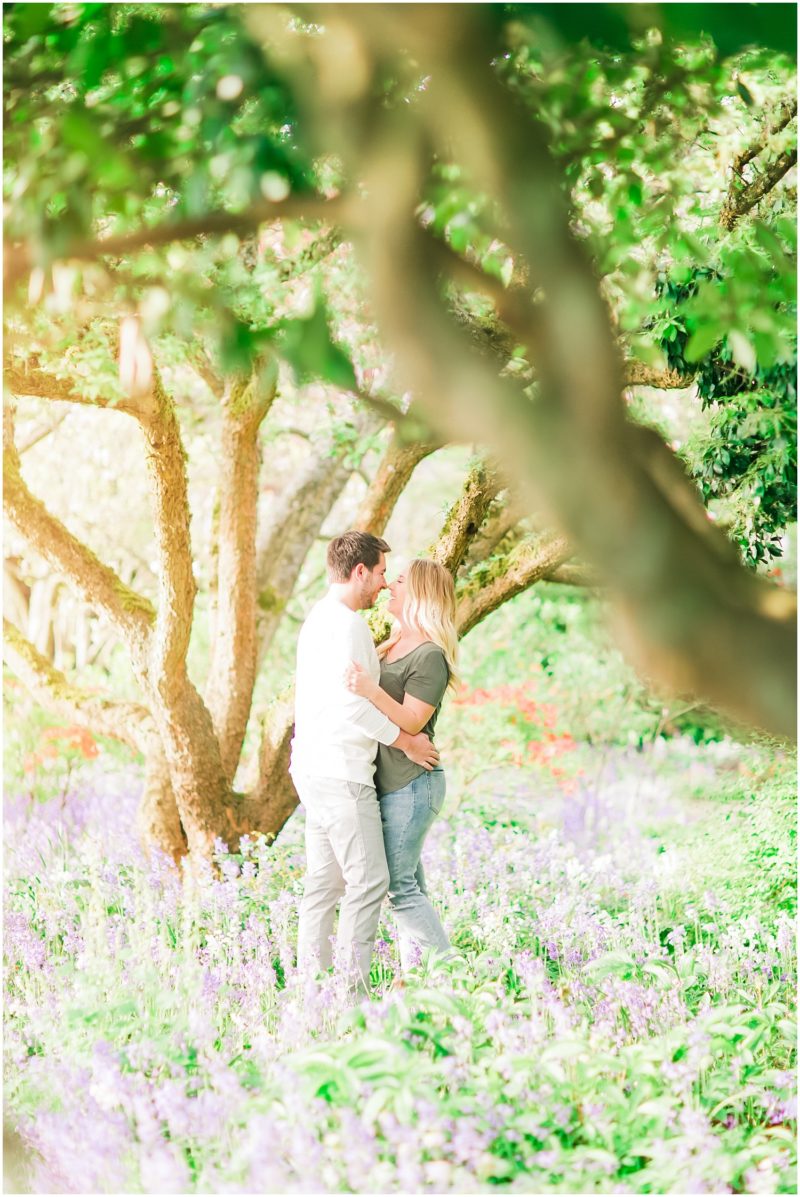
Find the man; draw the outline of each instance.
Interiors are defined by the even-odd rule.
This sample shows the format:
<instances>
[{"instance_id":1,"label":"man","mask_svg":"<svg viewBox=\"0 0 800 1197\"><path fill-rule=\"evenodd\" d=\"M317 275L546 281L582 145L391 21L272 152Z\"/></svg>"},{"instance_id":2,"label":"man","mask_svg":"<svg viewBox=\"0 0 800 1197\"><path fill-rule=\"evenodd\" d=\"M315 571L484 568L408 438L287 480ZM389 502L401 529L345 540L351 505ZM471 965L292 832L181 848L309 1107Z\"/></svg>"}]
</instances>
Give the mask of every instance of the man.
<instances>
[{"instance_id":1,"label":"man","mask_svg":"<svg viewBox=\"0 0 800 1197\"><path fill-rule=\"evenodd\" d=\"M307 869L298 936L298 961L301 966L315 960L323 970L332 964L331 941L336 904L341 900L336 953L353 971L360 989L366 989L375 934L389 881L378 800L373 783L378 742L399 748L414 762L430 770L438 761L438 753L424 733L412 736L401 730L366 700L351 693L344 684L345 670L355 660L377 681L380 666L368 626L356 612L372 606L385 583L387 542L372 535L351 530L331 541L326 554L330 589L309 614L298 637L294 735L290 771L306 814Z\"/></svg>"}]
</instances>

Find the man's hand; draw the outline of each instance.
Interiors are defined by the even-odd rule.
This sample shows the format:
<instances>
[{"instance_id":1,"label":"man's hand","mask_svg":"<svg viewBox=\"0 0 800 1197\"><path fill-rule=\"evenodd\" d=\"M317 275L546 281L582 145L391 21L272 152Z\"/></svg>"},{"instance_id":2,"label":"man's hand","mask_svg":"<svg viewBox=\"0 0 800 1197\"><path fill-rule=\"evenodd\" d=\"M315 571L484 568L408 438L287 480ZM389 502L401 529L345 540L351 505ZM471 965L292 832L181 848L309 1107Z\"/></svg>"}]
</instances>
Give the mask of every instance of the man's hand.
<instances>
[{"instance_id":1,"label":"man's hand","mask_svg":"<svg viewBox=\"0 0 800 1197\"><path fill-rule=\"evenodd\" d=\"M401 731L399 736L392 746L401 749L410 760L429 771L436 767L439 763L439 753L427 735L421 732L413 736Z\"/></svg>"},{"instance_id":2,"label":"man's hand","mask_svg":"<svg viewBox=\"0 0 800 1197\"><path fill-rule=\"evenodd\" d=\"M354 661L345 669L344 682L345 686L350 692L372 701L379 687L361 665Z\"/></svg>"}]
</instances>

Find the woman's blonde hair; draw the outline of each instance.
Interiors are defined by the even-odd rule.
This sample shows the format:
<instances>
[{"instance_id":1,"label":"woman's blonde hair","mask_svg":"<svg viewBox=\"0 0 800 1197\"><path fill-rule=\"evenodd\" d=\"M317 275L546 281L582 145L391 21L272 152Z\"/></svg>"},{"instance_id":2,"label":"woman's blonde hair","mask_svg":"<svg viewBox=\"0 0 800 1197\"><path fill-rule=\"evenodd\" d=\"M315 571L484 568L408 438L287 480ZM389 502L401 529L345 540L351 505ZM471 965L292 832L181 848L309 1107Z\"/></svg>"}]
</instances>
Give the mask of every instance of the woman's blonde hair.
<instances>
[{"instance_id":1,"label":"woman's blonde hair","mask_svg":"<svg viewBox=\"0 0 800 1197\"><path fill-rule=\"evenodd\" d=\"M412 560L405 571L405 577L407 590L403 612L404 621L413 630L442 649L449 671L448 688L455 688L458 683L456 668L458 653L458 637L455 624L456 612L455 588L452 575L445 567L428 559L418 558ZM397 625L385 643L379 646L378 653L382 659L399 638L402 631Z\"/></svg>"}]
</instances>

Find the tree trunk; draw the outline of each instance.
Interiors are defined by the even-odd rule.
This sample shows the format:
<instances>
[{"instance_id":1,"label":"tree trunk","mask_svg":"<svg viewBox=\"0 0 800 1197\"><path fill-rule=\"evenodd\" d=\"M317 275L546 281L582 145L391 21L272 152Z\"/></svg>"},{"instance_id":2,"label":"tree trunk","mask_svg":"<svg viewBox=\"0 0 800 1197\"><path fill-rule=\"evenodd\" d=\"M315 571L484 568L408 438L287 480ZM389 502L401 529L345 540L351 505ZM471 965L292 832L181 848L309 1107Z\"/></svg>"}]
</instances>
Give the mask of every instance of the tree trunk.
<instances>
[{"instance_id":1,"label":"tree trunk","mask_svg":"<svg viewBox=\"0 0 800 1197\"><path fill-rule=\"evenodd\" d=\"M144 843L158 848L168 854L177 864L188 851L188 842L182 827L172 787L168 765L161 746L154 735L145 759L144 787L137 812L137 827Z\"/></svg>"},{"instance_id":2,"label":"tree trunk","mask_svg":"<svg viewBox=\"0 0 800 1197\"><path fill-rule=\"evenodd\" d=\"M291 743L293 734L294 692L293 686L275 702L263 724L259 752L253 761L247 794L241 797L233 815L239 832L260 832L272 839L276 837L298 804L298 798L289 771Z\"/></svg>"},{"instance_id":3,"label":"tree trunk","mask_svg":"<svg viewBox=\"0 0 800 1197\"><path fill-rule=\"evenodd\" d=\"M213 852L215 839L224 832L223 812L231 793L210 713L189 677L186 664L196 591L190 539L190 516L185 456L174 405L156 374L153 391L154 410L140 419L147 446L147 462L150 475L156 552L158 560L158 602L146 667L138 677L150 701L150 707L164 750L177 806L190 853L209 859Z\"/></svg>"}]
</instances>

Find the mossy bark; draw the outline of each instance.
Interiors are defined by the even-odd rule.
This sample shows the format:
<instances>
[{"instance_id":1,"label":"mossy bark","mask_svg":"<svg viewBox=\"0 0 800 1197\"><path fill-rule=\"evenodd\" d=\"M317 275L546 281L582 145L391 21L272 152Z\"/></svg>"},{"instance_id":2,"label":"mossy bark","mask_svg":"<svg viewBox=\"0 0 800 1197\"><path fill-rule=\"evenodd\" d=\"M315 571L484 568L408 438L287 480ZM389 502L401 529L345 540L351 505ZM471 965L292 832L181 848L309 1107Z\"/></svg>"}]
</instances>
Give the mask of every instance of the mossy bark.
<instances>
[{"instance_id":1,"label":"mossy bark","mask_svg":"<svg viewBox=\"0 0 800 1197\"><path fill-rule=\"evenodd\" d=\"M517 498L507 492L503 492L493 499L488 509L486 517L477 534L469 545L462 562L461 568L462 572L487 559L498 551L500 544L506 545L510 536L519 540L530 532L521 522L526 514L524 504Z\"/></svg>"},{"instance_id":2,"label":"mossy bark","mask_svg":"<svg viewBox=\"0 0 800 1197\"><path fill-rule=\"evenodd\" d=\"M463 637L488 615L504 603L549 574L570 555L569 547L564 537L554 536L533 541L526 541L513 547L507 555L495 557L483 565L476 566L465 581L457 587L457 614L456 623L459 635Z\"/></svg>"},{"instance_id":3,"label":"mossy bark","mask_svg":"<svg viewBox=\"0 0 800 1197\"><path fill-rule=\"evenodd\" d=\"M482 525L492 502L502 487L496 471L481 461L470 470L459 497L449 510L437 541L430 550L431 557L455 575Z\"/></svg>"}]
</instances>

